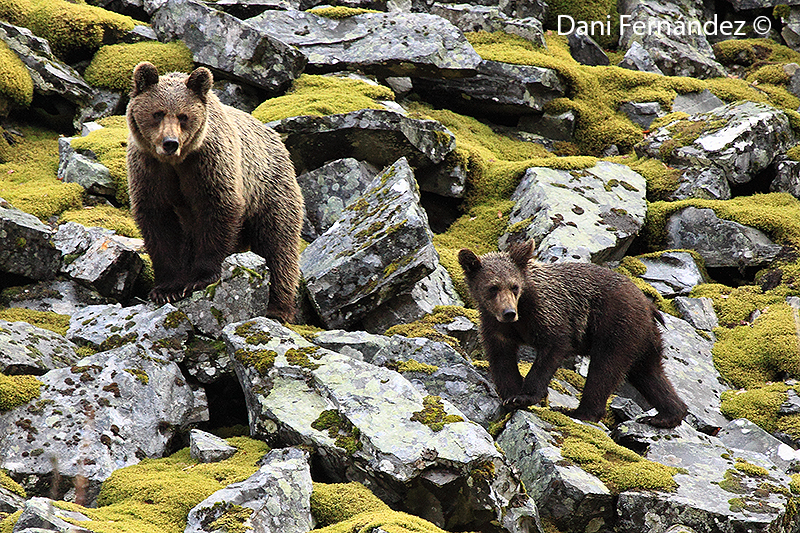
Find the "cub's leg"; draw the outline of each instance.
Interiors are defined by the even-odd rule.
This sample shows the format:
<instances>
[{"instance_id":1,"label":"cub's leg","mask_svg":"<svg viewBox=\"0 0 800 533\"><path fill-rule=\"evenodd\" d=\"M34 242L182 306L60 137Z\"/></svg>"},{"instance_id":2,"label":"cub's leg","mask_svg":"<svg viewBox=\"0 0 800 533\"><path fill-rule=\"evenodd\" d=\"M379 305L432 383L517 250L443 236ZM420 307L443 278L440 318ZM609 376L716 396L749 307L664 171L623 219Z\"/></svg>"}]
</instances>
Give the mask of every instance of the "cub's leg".
<instances>
[{"instance_id":1,"label":"cub's leg","mask_svg":"<svg viewBox=\"0 0 800 533\"><path fill-rule=\"evenodd\" d=\"M688 410L686 404L681 400L664 372L661 356L661 351L655 347L651 347L645 355L633 365L628 376L629 381L659 413L656 415L638 420L656 427L671 428L679 425L686 415Z\"/></svg>"},{"instance_id":2,"label":"cub's leg","mask_svg":"<svg viewBox=\"0 0 800 533\"><path fill-rule=\"evenodd\" d=\"M523 380L518 365L518 354L519 342L500 332L483 329L482 334L482 345L489 364L490 372L497 391L506 406L512 409L524 406L527 400L522 397Z\"/></svg>"}]
</instances>

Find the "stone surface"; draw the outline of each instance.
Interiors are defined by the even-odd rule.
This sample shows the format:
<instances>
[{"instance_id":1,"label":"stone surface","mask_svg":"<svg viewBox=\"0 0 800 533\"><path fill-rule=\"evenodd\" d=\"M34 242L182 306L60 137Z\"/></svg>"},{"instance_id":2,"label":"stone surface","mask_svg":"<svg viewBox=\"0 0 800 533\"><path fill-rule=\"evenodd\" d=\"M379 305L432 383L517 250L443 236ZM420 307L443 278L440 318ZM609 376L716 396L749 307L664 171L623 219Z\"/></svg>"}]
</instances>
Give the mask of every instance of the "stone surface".
<instances>
[{"instance_id":1,"label":"stone surface","mask_svg":"<svg viewBox=\"0 0 800 533\"><path fill-rule=\"evenodd\" d=\"M665 113L661 109L659 102L623 102L618 109L625 114L630 120L644 129L648 129L654 120Z\"/></svg>"},{"instance_id":2,"label":"stone surface","mask_svg":"<svg viewBox=\"0 0 800 533\"><path fill-rule=\"evenodd\" d=\"M379 169L392 164L401 157L405 157L418 174L424 174L425 169L441 163L455 148L455 139L447 129L437 121L412 119L394 111L366 109L345 114L322 116L302 116L289 118L267 124L284 137L284 142L291 154L293 162L298 173L316 169L333 160L348 157L367 162Z\"/></svg>"},{"instance_id":3,"label":"stone surface","mask_svg":"<svg viewBox=\"0 0 800 533\"><path fill-rule=\"evenodd\" d=\"M116 193L116 184L114 179L111 175L110 170L102 164L91 158L76 152L74 152L68 159L65 164L63 170L59 169L59 176L62 181L66 183L77 183L83 187L91 194L111 197L115 197Z\"/></svg>"},{"instance_id":4,"label":"stone surface","mask_svg":"<svg viewBox=\"0 0 800 533\"><path fill-rule=\"evenodd\" d=\"M592 66L608 66L610 62L609 58L597 42L588 35L577 32L573 32L568 37L568 42L571 56L577 61L582 64Z\"/></svg>"},{"instance_id":5,"label":"stone surface","mask_svg":"<svg viewBox=\"0 0 800 533\"><path fill-rule=\"evenodd\" d=\"M654 287L662 296L669 297L688 294L693 287L705 281L704 277L693 256L689 252L673 251L667 251L655 257L643 257L639 258L647 269L640 277Z\"/></svg>"},{"instance_id":6,"label":"stone surface","mask_svg":"<svg viewBox=\"0 0 800 533\"><path fill-rule=\"evenodd\" d=\"M23 308L46 312L53 312L65 315L71 315L80 309L89 305L98 305L110 303L109 299L90 289L83 286L72 280L55 279L42 281L33 284L7 288L0 293L0 305L13 308Z\"/></svg>"},{"instance_id":7,"label":"stone surface","mask_svg":"<svg viewBox=\"0 0 800 533\"><path fill-rule=\"evenodd\" d=\"M243 481L231 485L214 493L192 509L189 513L185 533L196 533L221 531L213 522L236 508L244 508L252 511L249 516L242 524L243 529L251 529L260 533L306 533L313 528L314 520L311 514L310 498L312 490L312 483L307 453L296 448L271 450L262 460L264 464L255 474Z\"/></svg>"},{"instance_id":8,"label":"stone surface","mask_svg":"<svg viewBox=\"0 0 800 533\"><path fill-rule=\"evenodd\" d=\"M556 115L545 113L538 115L526 115L520 118L518 124L518 128L524 131L540 135L547 139L559 141L572 141L574 133L577 117L573 111L567 111Z\"/></svg>"},{"instance_id":9,"label":"stone surface","mask_svg":"<svg viewBox=\"0 0 800 533\"><path fill-rule=\"evenodd\" d=\"M238 449L228 444L225 440L210 433L196 429L192 429L189 434L190 450L190 456L194 459L202 463L218 462L232 457Z\"/></svg>"},{"instance_id":10,"label":"stone surface","mask_svg":"<svg viewBox=\"0 0 800 533\"><path fill-rule=\"evenodd\" d=\"M672 108L672 112L683 112L692 115L709 112L717 108L725 105L725 103L708 90L706 89L700 92L695 92L677 95L673 101Z\"/></svg>"},{"instance_id":11,"label":"stone surface","mask_svg":"<svg viewBox=\"0 0 800 533\"><path fill-rule=\"evenodd\" d=\"M631 45L618 65L619 67L643 72L648 72L663 75L663 73L656 64L650 52L643 47L638 42L634 41Z\"/></svg>"},{"instance_id":12,"label":"stone surface","mask_svg":"<svg viewBox=\"0 0 800 533\"><path fill-rule=\"evenodd\" d=\"M540 46L545 46L544 35L541 18L530 16L522 18L513 18L506 13L504 9L500 6L501 2L496 5L475 5L467 3L457 4L434 2L430 9L430 13L446 19L463 32L473 32L478 31L495 32L499 31L520 36Z\"/></svg>"},{"instance_id":13,"label":"stone surface","mask_svg":"<svg viewBox=\"0 0 800 533\"><path fill-rule=\"evenodd\" d=\"M681 315L681 317L696 329L710 332L719 325L717 316L713 306L713 299L704 297L700 298L679 297L673 299L676 307Z\"/></svg>"},{"instance_id":14,"label":"stone surface","mask_svg":"<svg viewBox=\"0 0 800 533\"><path fill-rule=\"evenodd\" d=\"M789 472L794 461L787 459L784 450L788 445L784 443L752 422L746 419L738 419L730 421L717 435L723 445L733 449L745 450L763 455L784 472ZM790 448L791 452L788 456L794 459L794 450Z\"/></svg>"},{"instance_id":15,"label":"stone surface","mask_svg":"<svg viewBox=\"0 0 800 533\"><path fill-rule=\"evenodd\" d=\"M295 47L308 58L307 70L313 72L331 72L341 70L358 70L380 76L425 76L452 77L473 75L481 59L457 28L441 17L424 13L366 13L340 19L330 19L308 12L289 10L285 11L267 11L256 17L248 19L248 23L276 39Z\"/></svg>"},{"instance_id":16,"label":"stone surface","mask_svg":"<svg viewBox=\"0 0 800 533\"><path fill-rule=\"evenodd\" d=\"M776 258L783 248L774 243L761 231L735 222L718 218L713 210L688 207L671 215L666 224L667 248L684 249L693 249L702 256L707 267L743 267L767 264Z\"/></svg>"},{"instance_id":17,"label":"stone surface","mask_svg":"<svg viewBox=\"0 0 800 533\"><path fill-rule=\"evenodd\" d=\"M770 192L786 192L800 199L800 162L781 156L777 156L773 162L775 170L775 176L769 187Z\"/></svg>"},{"instance_id":18,"label":"stone surface","mask_svg":"<svg viewBox=\"0 0 800 533\"><path fill-rule=\"evenodd\" d=\"M645 211L645 178L623 165L600 161L593 167L576 171L563 171L540 167L529 168L511 198L516 203L509 218L509 229L500 238L500 249L506 249L511 243L534 239L537 244L536 253L539 260L544 262L567 261L598 262L620 259L643 224Z\"/></svg>"},{"instance_id":19,"label":"stone surface","mask_svg":"<svg viewBox=\"0 0 800 533\"><path fill-rule=\"evenodd\" d=\"M276 93L286 88L303 70L307 59L290 43L284 43L251 24L201 3L190 0L172 0L163 3L153 15L151 23L160 40L167 41L181 39L192 51L195 64L205 66L224 73L227 77L259 87L271 93Z\"/></svg>"},{"instance_id":20,"label":"stone surface","mask_svg":"<svg viewBox=\"0 0 800 533\"><path fill-rule=\"evenodd\" d=\"M25 322L8 322L0 319L0 372L7 374L30 374L39 375L56 368L71 366L79 359L75 352L76 346L62 336L49 330L42 329Z\"/></svg>"},{"instance_id":21,"label":"stone surface","mask_svg":"<svg viewBox=\"0 0 800 533\"><path fill-rule=\"evenodd\" d=\"M47 531L53 531L61 533L91 533L91 530L81 527L80 522L90 520L87 516L81 513L60 509L53 500L35 496L26 502L22 514L14 526L14 532L43 533Z\"/></svg>"},{"instance_id":22,"label":"stone surface","mask_svg":"<svg viewBox=\"0 0 800 533\"><path fill-rule=\"evenodd\" d=\"M390 505L423 517L446 529L481 529L495 519L511 533L537 530L538 517L509 465L495 447L492 438L477 424L466 422L462 413L445 400L422 393L400 374L315 346L274 321L258 318L239 324L231 324L224 329L224 336L247 400L252 433L272 443L301 444L313 447L319 460L318 465L332 479L360 481ZM423 412L429 412L433 418L425 418ZM492 475L481 475L488 468ZM507 524L512 515L514 524Z\"/></svg>"},{"instance_id":23,"label":"stone surface","mask_svg":"<svg viewBox=\"0 0 800 533\"><path fill-rule=\"evenodd\" d=\"M407 291L417 282L434 271L438 263L438 255L434 248L426 214L419 204L419 194L412 171L405 159L401 159L375 178L371 187L358 201L348 207L345 214L325 233L308 246L301 255L300 266L312 304L322 320L330 328L337 328L353 324L377 307L397 295Z\"/></svg>"},{"instance_id":24,"label":"stone surface","mask_svg":"<svg viewBox=\"0 0 800 533\"><path fill-rule=\"evenodd\" d=\"M0 272L19 275L34 279L49 279L55 277L61 262L61 255L53 243L53 231L34 216L23 212L15 208L0 198Z\"/></svg>"}]
</instances>

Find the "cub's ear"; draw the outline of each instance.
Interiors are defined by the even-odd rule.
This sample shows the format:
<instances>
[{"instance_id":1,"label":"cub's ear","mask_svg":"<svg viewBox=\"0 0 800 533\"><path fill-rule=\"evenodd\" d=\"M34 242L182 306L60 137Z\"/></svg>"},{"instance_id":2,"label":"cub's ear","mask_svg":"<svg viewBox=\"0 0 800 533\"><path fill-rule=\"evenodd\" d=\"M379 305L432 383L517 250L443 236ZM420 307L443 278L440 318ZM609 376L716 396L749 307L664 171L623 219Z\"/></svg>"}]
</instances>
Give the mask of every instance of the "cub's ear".
<instances>
[{"instance_id":1,"label":"cub's ear","mask_svg":"<svg viewBox=\"0 0 800 533\"><path fill-rule=\"evenodd\" d=\"M514 263L522 270L526 270L533 254L533 240L528 240L527 242L514 244L509 248L508 253Z\"/></svg>"},{"instance_id":2,"label":"cub's ear","mask_svg":"<svg viewBox=\"0 0 800 533\"><path fill-rule=\"evenodd\" d=\"M158 83L159 79L159 75L156 67L152 63L146 62L141 62L133 69L132 84L133 86L131 96L134 96L144 91L149 87Z\"/></svg>"},{"instance_id":3,"label":"cub's ear","mask_svg":"<svg viewBox=\"0 0 800 533\"><path fill-rule=\"evenodd\" d=\"M205 98L212 86L213 82L213 76L209 69L203 67L199 67L192 72L185 82L188 89L196 93L201 99L205 99Z\"/></svg>"},{"instance_id":4,"label":"cub's ear","mask_svg":"<svg viewBox=\"0 0 800 533\"><path fill-rule=\"evenodd\" d=\"M475 253L468 249L461 249L458 255L458 259L461 266L467 276L478 272L482 267L480 259Z\"/></svg>"}]
</instances>

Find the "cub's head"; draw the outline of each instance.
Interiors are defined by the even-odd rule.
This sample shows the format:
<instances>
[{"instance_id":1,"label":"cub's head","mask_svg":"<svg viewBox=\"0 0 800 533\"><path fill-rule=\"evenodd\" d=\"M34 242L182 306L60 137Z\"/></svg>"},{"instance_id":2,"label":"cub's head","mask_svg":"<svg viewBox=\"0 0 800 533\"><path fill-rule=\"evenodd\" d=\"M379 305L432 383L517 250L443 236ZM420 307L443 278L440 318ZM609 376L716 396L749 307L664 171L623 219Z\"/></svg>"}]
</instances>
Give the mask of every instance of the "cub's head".
<instances>
[{"instance_id":1,"label":"cub's head","mask_svg":"<svg viewBox=\"0 0 800 533\"><path fill-rule=\"evenodd\" d=\"M135 67L133 73L133 86L127 111L127 117L129 128L138 146L164 163L179 163L190 153L202 144L205 135L208 102L213 79L211 72L203 67L198 68L189 75L178 73L171 73L160 77L155 66L148 62L142 62Z\"/></svg>"},{"instance_id":2,"label":"cub's head","mask_svg":"<svg viewBox=\"0 0 800 533\"><path fill-rule=\"evenodd\" d=\"M462 249L457 257L465 275L472 298L481 311L492 316L499 322L511 323L518 320L517 306L525 286L526 274L533 250L532 241L522 244L512 245L508 252L494 252L478 257L472 250Z\"/></svg>"}]
</instances>

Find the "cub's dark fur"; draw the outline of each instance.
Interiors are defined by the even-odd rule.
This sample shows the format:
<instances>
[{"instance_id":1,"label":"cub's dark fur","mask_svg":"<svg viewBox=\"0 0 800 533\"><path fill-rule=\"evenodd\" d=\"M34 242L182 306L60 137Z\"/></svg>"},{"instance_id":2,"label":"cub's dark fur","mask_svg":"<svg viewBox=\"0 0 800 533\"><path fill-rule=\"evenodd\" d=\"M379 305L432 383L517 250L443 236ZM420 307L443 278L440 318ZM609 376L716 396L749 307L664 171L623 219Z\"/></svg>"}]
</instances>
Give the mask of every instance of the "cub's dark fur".
<instances>
[{"instance_id":1,"label":"cub's dark fur","mask_svg":"<svg viewBox=\"0 0 800 533\"><path fill-rule=\"evenodd\" d=\"M507 253L491 253L480 257L466 249L459 251L459 262L464 270L471 294L480 311L482 342L498 392L508 407L517 408L538 403L547 395L547 387L555 371L567 357L578 354L589 354L590 362L585 388L578 408L569 414L576 418L598 422L604 415L607 399L625 377L658 410L658 414L642 421L658 427L674 427L681 423L688 409L664 374L662 363L662 337L656 322L663 321L654 306L630 280L608 269L591 264L573 263L544 264L532 261L532 242L514 245ZM537 359L524 380L518 369L518 348L524 344L535 347Z\"/></svg>"}]
</instances>

